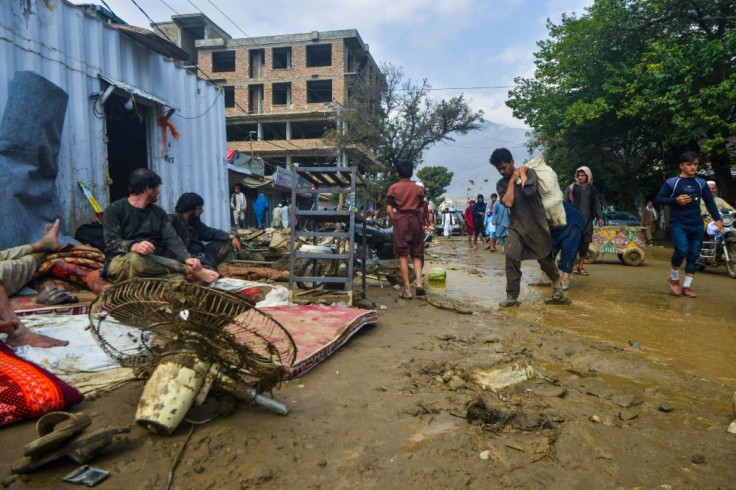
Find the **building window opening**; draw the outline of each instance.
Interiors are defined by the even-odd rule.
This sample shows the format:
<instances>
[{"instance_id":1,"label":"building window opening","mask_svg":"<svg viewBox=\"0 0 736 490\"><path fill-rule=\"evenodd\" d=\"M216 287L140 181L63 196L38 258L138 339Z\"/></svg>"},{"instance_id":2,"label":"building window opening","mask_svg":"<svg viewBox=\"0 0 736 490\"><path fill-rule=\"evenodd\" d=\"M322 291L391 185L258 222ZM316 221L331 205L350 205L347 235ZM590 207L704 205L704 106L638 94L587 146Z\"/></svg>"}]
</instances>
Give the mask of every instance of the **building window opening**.
<instances>
[{"instance_id":1,"label":"building window opening","mask_svg":"<svg viewBox=\"0 0 736 490\"><path fill-rule=\"evenodd\" d=\"M351 50L350 50L346 48L346 72L350 73L354 73L356 70L356 64L355 57Z\"/></svg>"},{"instance_id":2,"label":"building window opening","mask_svg":"<svg viewBox=\"0 0 736 490\"><path fill-rule=\"evenodd\" d=\"M291 103L291 83L274 83L272 86L272 101L273 105L286 105Z\"/></svg>"},{"instance_id":3,"label":"building window opening","mask_svg":"<svg viewBox=\"0 0 736 490\"><path fill-rule=\"evenodd\" d=\"M288 69L292 67L292 47L282 47L280 48L273 48L272 53L272 67L274 70L279 69Z\"/></svg>"},{"instance_id":4,"label":"building window opening","mask_svg":"<svg viewBox=\"0 0 736 490\"><path fill-rule=\"evenodd\" d=\"M230 142L257 140L258 128L258 124L248 123L227 123L226 128L226 139Z\"/></svg>"},{"instance_id":5,"label":"building window opening","mask_svg":"<svg viewBox=\"0 0 736 490\"><path fill-rule=\"evenodd\" d=\"M332 44L319 44L317 45L308 45L306 49L306 63L307 67L331 66L331 52Z\"/></svg>"},{"instance_id":6,"label":"building window opening","mask_svg":"<svg viewBox=\"0 0 736 490\"><path fill-rule=\"evenodd\" d=\"M235 51L218 51L212 53L212 72L234 72L236 69L236 62Z\"/></svg>"},{"instance_id":7,"label":"building window opening","mask_svg":"<svg viewBox=\"0 0 736 490\"><path fill-rule=\"evenodd\" d=\"M225 108L235 108L235 87L231 86L223 86Z\"/></svg>"},{"instance_id":8,"label":"building window opening","mask_svg":"<svg viewBox=\"0 0 736 490\"><path fill-rule=\"evenodd\" d=\"M269 141L270 140L286 140L286 123L262 123L262 130L263 140Z\"/></svg>"},{"instance_id":9,"label":"building window opening","mask_svg":"<svg viewBox=\"0 0 736 490\"><path fill-rule=\"evenodd\" d=\"M318 121L300 121L291 123L291 139L323 139L327 129L334 129L336 125L335 121L320 120Z\"/></svg>"},{"instance_id":10,"label":"building window opening","mask_svg":"<svg viewBox=\"0 0 736 490\"><path fill-rule=\"evenodd\" d=\"M332 101L332 80L315 80L311 81L307 81L307 103L328 103Z\"/></svg>"},{"instance_id":11,"label":"building window opening","mask_svg":"<svg viewBox=\"0 0 736 490\"><path fill-rule=\"evenodd\" d=\"M258 78L262 77L262 72L264 63L265 53L265 49L250 49L249 52L249 78Z\"/></svg>"}]
</instances>

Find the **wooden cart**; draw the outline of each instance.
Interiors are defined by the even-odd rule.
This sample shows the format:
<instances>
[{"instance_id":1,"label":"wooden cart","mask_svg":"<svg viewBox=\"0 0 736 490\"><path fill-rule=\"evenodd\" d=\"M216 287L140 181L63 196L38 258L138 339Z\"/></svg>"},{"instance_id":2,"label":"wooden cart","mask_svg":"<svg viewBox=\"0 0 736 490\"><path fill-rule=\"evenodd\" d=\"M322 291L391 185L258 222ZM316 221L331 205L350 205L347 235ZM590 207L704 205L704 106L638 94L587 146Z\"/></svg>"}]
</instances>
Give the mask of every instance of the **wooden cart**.
<instances>
[{"instance_id":1,"label":"wooden cart","mask_svg":"<svg viewBox=\"0 0 736 490\"><path fill-rule=\"evenodd\" d=\"M644 245L645 243L645 237L644 228L640 227L605 226L594 229L592 240L589 251L586 257L586 262L593 263L604 253L615 253L621 262L627 265L636 266L642 265L645 257Z\"/></svg>"}]
</instances>

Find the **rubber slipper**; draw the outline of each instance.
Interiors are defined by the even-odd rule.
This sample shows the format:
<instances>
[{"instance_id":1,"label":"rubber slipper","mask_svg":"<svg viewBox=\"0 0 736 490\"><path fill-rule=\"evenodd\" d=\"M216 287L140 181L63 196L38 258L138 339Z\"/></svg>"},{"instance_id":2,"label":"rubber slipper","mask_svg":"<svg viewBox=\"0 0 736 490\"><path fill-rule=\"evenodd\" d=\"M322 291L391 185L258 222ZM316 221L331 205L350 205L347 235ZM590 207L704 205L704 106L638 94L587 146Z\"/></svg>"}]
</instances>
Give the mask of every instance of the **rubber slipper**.
<instances>
[{"instance_id":1,"label":"rubber slipper","mask_svg":"<svg viewBox=\"0 0 736 490\"><path fill-rule=\"evenodd\" d=\"M553 289L553 294L552 299L556 301L559 301L563 299L564 295L562 286Z\"/></svg>"},{"instance_id":2,"label":"rubber slipper","mask_svg":"<svg viewBox=\"0 0 736 490\"><path fill-rule=\"evenodd\" d=\"M101 429L85 436L80 436L68 442L60 448L42 456L34 457L25 456L15 462L10 470L15 473L28 473L48 463L56 460L64 456L68 456L78 451L84 455L89 447L98 450L110 444L114 435L125 433L129 433L131 429L128 427L118 427L116 428Z\"/></svg>"},{"instance_id":3,"label":"rubber slipper","mask_svg":"<svg viewBox=\"0 0 736 490\"><path fill-rule=\"evenodd\" d=\"M564 297L560 299L548 298L543 301L547 305L569 305L572 303L570 299L566 297Z\"/></svg>"},{"instance_id":4,"label":"rubber slipper","mask_svg":"<svg viewBox=\"0 0 736 490\"><path fill-rule=\"evenodd\" d=\"M499 303L499 306L504 307L510 307L519 306L519 301L515 299L511 298L506 298L505 300Z\"/></svg>"},{"instance_id":5,"label":"rubber slipper","mask_svg":"<svg viewBox=\"0 0 736 490\"><path fill-rule=\"evenodd\" d=\"M425 287L418 286L417 288L416 286L415 292L416 296L425 296L426 292L424 288Z\"/></svg>"},{"instance_id":6,"label":"rubber slipper","mask_svg":"<svg viewBox=\"0 0 736 490\"><path fill-rule=\"evenodd\" d=\"M401 293L398 297L403 300L412 300L415 298L412 296L405 296L404 293Z\"/></svg>"},{"instance_id":7,"label":"rubber slipper","mask_svg":"<svg viewBox=\"0 0 736 490\"><path fill-rule=\"evenodd\" d=\"M35 458L52 451L60 447L86 429L91 423L91 419L85 413L51 412L41 417L36 424L36 428L39 438L26 445L23 454L26 456Z\"/></svg>"},{"instance_id":8,"label":"rubber slipper","mask_svg":"<svg viewBox=\"0 0 736 490\"><path fill-rule=\"evenodd\" d=\"M75 303L79 301L77 297L73 295L63 288L58 286L53 286L47 285L39 295L35 301L39 304L47 304L51 305L69 303Z\"/></svg>"}]
</instances>

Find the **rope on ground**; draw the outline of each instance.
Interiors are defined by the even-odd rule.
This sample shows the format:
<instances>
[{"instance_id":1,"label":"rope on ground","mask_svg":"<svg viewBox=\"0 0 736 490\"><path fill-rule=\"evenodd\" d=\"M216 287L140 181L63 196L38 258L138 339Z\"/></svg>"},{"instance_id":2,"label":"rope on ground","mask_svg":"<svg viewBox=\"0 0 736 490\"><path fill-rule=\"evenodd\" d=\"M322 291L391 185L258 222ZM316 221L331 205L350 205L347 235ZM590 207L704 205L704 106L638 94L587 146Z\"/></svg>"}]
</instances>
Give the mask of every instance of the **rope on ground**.
<instances>
[{"instance_id":1,"label":"rope on ground","mask_svg":"<svg viewBox=\"0 0 736 490\"><path fill-rule=\"evenodd\" d=\"M182 446L179 451L173 463L172 467L170 471L167 485L166 490L170 490L173 480L174 472L180 461L185 448L190 440L192 435L194 431L195 425L190 423L190 430L188 435Z\"/></svg>"}]
</instances>

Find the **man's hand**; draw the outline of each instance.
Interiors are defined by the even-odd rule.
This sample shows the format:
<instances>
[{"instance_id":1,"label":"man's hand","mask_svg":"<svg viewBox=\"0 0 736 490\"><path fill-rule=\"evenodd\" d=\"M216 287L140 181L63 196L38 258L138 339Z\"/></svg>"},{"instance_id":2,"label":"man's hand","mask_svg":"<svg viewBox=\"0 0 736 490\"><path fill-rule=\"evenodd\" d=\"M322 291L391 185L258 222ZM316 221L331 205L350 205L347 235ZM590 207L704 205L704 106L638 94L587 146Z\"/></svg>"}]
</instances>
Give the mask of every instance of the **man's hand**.
<instances>
[{"instance_id":1,"label":"man's hand","mask_svg":"<svg viewBox=\"0 0 736 490\"><path fill-rule=\"evenodd\" d=\"M143 242L138 242L132 245L130 249L133 253L134 252L138 253L142 255L147 255L153 253L155 250L155 246L151 242L145 241L141 241Z\"/></svg>"},{"instance_id":2,"label":"man's hand","mask_svg":"<svg viewBox=\"0 0 736 490\"><path fill-rule=\"evenodd\" d=\"M241 243L238 237L237 236L233 236L232 239L232 243L233 247L236 252L240 252L241 250Z\"/></svg>"},{"instance_id":3,"label":"man's hand","mask_svg":"<svg viewBox=\"0 0 736 490\"><path fill-rule=\"evenodd\" d=\"M527 179L527 174L528 168L525 164L519 168L520 178L521 182L520 183L522 187L524 187L526 183Z\"/></svg>"},{"instance_id":4,"label":"man's hand","mask_svg":"<svg viewBox=\"0 0 736 490\"><path fill-rule=\"evenodd\" d=\"M601 220L600 217L598 221L599 227L600 227L604 226L604 222L602 218Z\"/></svg>"},{"instance_id":5,"label":"man's hand","mask_svg":"<svg viewBox=\"0 0 736 490\"><path fill-rule=\"evenodd\" d=\"M193 272L197 272L201 270L202 266L200 260L196 258L189 258L185 260L185 264L190 267L191 271Z\"/></svg>"},{"instance_id":6,"label":"man's hand","mask_svg":"<svg viewBox=\"0 0 736 490\"><path fill-rule=\"evenodd\" d=\"M676 202L680 205L685 205L689 204L692 200L692 199L689 195L685 194L681 194L676 198Z\"/></svg>"},{"instance_id":7,"label":"man's hand","mask_svg":"<svg viewBox=\"0 0 736 490\"><path fill-rule=\"evenodd\" d=\"M720 221L715 221L715 223L717 227L717 233L718 233L722 232L723 228L723 226L722 221L718 220Z\"/></svg>"}]
</instances>

